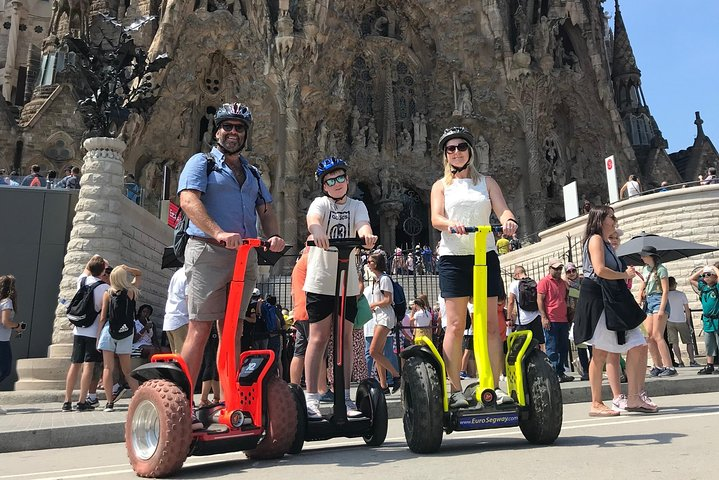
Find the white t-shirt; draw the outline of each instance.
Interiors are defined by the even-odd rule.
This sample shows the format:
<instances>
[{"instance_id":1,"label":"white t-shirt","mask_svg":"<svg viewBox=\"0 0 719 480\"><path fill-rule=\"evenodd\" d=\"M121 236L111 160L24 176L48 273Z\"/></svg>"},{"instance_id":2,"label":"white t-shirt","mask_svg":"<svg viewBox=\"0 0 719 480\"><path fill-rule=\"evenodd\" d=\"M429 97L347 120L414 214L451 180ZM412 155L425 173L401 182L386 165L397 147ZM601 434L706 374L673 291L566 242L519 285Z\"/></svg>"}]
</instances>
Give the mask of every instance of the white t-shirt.
<instances>
[{"instance_id":1,"label":"white t-shirt","mask_svg":"<svg viewBox=\"0 0 719 480\"><path fill-rule=\"evenodd\" d=\"M370 304L379 302L384 299L384 292L388 292L391 298L393 294L393 288L391 280L388 275L381 275L379 281L371 282L371 295ZM383 325L390 325L394 326L396 322L396 317L391 302L390 304L382 307L378 307L373 310L373 315L375 322L379 321Z\"/></svg>"},{"instance_id":2,"label":"white t-shirt","mask_svg":"<svg viewBox=\"0 0 719 480\"><path fill-rule=\"evenodd\" d=\"M517 319L519 325L527 325L533 321L537 316L541 316L539 311L526 311L522 309L519 305L519 280L515 280L511 282L509 289L509 293L514 295L515 299L515 306L518 312L518 321Z\"/></svg>"},{"instance_id":3,"label":"white t-shirt","mask_svg":"<svg viewBox=\"0 0 719 480\"><path fill-rule=\"evenodd\" d=\"M641 193L639 184L637 181L631 180L633 181L629 181L626 183L627 189L626 188L627 193L627 196L630 197L638 195Z\"/></svg>"},{"instance_id":4,"label":"white t-shirt","mask_svg":"<svg viewBox=\"0 0 719 480\"><path fill-rule=\"evenodd\" d=\"M97 338L98 334L98 326L104 293L111 287L105 283L99 285L94 289L93 294L95 309L98 313L97 317L91 326L87 327L78 327L76 325L73 329L73 334L76 335L93 338ZM80 289L83 277L85 280L85 285L91 285L101 280L92 276L87 276L83 274L77 279L77 289Z\"/></svg>"},{"instance_id":5,"label":"white t-shirt","mask_svg":"<svg viewBox=\"0 0 719 480\"><path fill-rule=\"evenodd\" d=\"M678 323L686 323L686 317L684 307L684 305L688 304L688 298L683 292L675 290L670 290L668 293L668 301L671 311L668 320L669 322Z\"/></svg>"},{"instance_id":6,"label":"white t-shirt","mask_svg":"<svg viewBox=\"0 0 719 480\"><path fill-rule=\"evenodd\" d=\"M189 323L189 316L187 304L187 285L186 274L184 268L180 268L173 274L168 287L168 295L165 308L165 313L163 321L163 331L173 331Z\"/></svg>"},{"instance_id":7,"label":"white t-shirt","mask_svg":"<svg viewBox=\"0 0 719 480\"><path fill-rule=\"evenodd\" d=\"M153 326L152 322L148 320L150 328L149 330L142 333L136 342L133 342L132 348L137 349L142 346L148 345L152 345ZM141 332L144 328L143 324L140 320L136 319L134 320L135 326L135 332L137 333Z\"/></svg>"},{"instance_id":8,"label":"white t-shirt","mask_svg":"<svg viewBox=\"0 0 719 480\"><path fill-rule=\"evenodd\" d=\"M376 325L374 313L372 317L363 327L364 331L364 335L367 339L373 337L374 333L374 329ZM363 294L369 303L371 303L373 298L372 293L373 288L371 284L369 284L363 289Z\"/></svg>"},{"instance_id":9,"label":"white t-shirt","mask_svg":"<svg viewBox=\"0 0 719 480\"><path fill-rule=\"evenodd\" d=\"M330 239L356 238L358 226L370 222L367 209L363 202L350 198L343 204L337 204L327 196L315 198L308 210L308 215L318 215L321 219L321 223ZM332 249L326 251L318 247L310 247L308 259L307 273L303 289L308 292L326 295L335 295L338 256L337 251ZM359 285L357 249L350 253L346 295L351 296L360 294Z\"/></svg>"},{"instance_id":10,"label":"white t-shirt","mask_svg":"<svg viewBox=\"0 0 719 480\"><path fill-rule=\"evenodd\" d=\"M418 310L414 315L414 320L416 327L422 328L431 327L431 317L430 313L426 310Z\"/></svg>"},{"instance_id":11,"label":"white t-shirt","mask_svg":"<svg viewBox=\"0 0 719 480\"><path fill-rule=\"evenodd\" d=\"M15 313L14 311L12 302L10 298L6 298L0 301L0 315L2 315L2 311L6 310L10 310L10 320L14 322L14 317ZM0 321L0 341L9 341L12 333L12 329L5 327Z\"/></svg>"},{"instance_id":12,"label":"white t-shirt","mask_svg":"<svg viewBox=\"0 0 719 480\"><path fill-rule=\"evenodd\" d=\"M453 179L452 184L444 186L445 211L448 219L469 226L488 225L492 211L491 201L486 184L486 177L482 176L477 184L473 184L472 179ZM459 235L450 233L442 230L438 252L439 256L448 255L474 255L474 235ZM493 234L487 234L486 239L486 251L497 251Z\"/></svg>"}]
</instances>

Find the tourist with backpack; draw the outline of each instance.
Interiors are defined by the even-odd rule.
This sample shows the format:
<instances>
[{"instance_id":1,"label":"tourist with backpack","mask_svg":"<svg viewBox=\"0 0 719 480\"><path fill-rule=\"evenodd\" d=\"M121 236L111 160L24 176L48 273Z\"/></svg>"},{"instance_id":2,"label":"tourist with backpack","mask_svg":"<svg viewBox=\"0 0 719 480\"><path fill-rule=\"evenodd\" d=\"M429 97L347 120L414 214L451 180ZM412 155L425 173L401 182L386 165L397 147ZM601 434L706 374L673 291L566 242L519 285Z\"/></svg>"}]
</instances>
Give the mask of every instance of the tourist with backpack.
<instances>
[{"instance_id":1,"label":"tourist with backpack","mask_svg":"<svg viewBox=\"0 0 719 480\"><path fill-rule=\"evenodd\" d=\"M375 279L371 281L371 292L368 301L373 314L374 329L369 350L370 355L377 366L389 371L393 378L392 394L398 391L401 385L399 371L384 354L386 340L390 332L397 325L397 317L393 307L393 282L386 273L386 260L384 255L374 253L369 256L368 265ZM378 378L382 388L387 389L387 378L378 368Z\"/></svg>"},{"instance_id":2,"label":"tourist with backpack","mask_svg":"<svg viewBox=\"0 0 719 480\"><path fill-rule=\"evenodd\" d=\"M334 157L326 157L318 165L314 174L323 195L314 199L309 208L306 218L309 233L313 235L315 246L309 247L307 273L303 289L306 293L306 306L310 322L309 339L305 359L305 373L307 381L306 397L308 417L315 420L321 417L319 409L320 395L318 388L321 380L319 365L324 359L332 327L332 320L335 302L338 253L329 249L329 240L360 237L365 238L365 248L372 249L378 238L373 234L367 209L363 202L349 198L349 167L344 160ZM344 312L348 327L344 329L343 360L345 365L352 365L353 326L357 311L357 297L360 293L359 274L348 274ZM362 415L350 397L350 384L351 368L345 368L345 402L348 416L354 417ZM349 257L350 265L358 265L356 248Z\"/></svg>"},{"instance_id":3,"label":"tourist with backpack","mask_svg":"<svg viewBox=\"0 0 719 480\"><path fill-rule=\"evenodd\" d=\"M34 163L31 167L31 173L24 178L21 183L21 186L42 187L46 187L46 181L44 177L40 175L40 166Z\"/></svg>"},{"instance_id":4,"label":"tourist with backpack","mask_svg":"<svg viewBox=\"0 0 719 480\"><path fill-rule=\"evenodd\" d=\"M77 280L77 292L69 304L67 310L68 319L73 325L73 345L71 357L71 362L66 378L65 398L61 408L63 412L72 412L72 395L79 375L81 375L79 396L76 408L80 412L93 410L98 403L96 394L97 380L94 375L95 364L102 361L102 356L96 347L99 315L102 305L103 296L109 287L108 282L111 268L103 257L95 254L87 263L83 273Z\"/></svg>"},{"instance_id":5,"label":"tourist with backpack","mask_svg":"<svg viewBox=\"0 0 719 480\"><path fill-rule=\"evenodd\" d=\"M118 358L121 370L132 391L137 390L138 382L130 375L131 369L131 357L132 347L135 330L136 303L142 272L138 269L121 265L112 270L110 277L110 286L103 296L98 331L97 349L102 351L104 365L103 372L103 384L106 388L107 402L104 410L109 412L114 410L114 401L116 397L110 393L109 386L113 384L113 375L115 354ZM130 281L129 275L135 277Z\"/></svg>"},{"instance_id":6,"label":"tourist with backpack","mask_svg":"<svg viewBox=\"0 0 719 480\"><path fill-rule=\"evenodd\" d=\"M447 325L443 346L444 359L451 386L450 408L467 408L469 403L462 393L460 378L463 333L465 328L467 305L473 292L474 235L467 235L466 227L490 224L490 216L493 212L503 226L503 234L511 236L517 231L518 223L507 205L500 187L493 178L481 173L477 169L478 158L474 147L475 141L473 136L465 127L453 127L444 131L438 145L442 155L444 175L433 184L431 192L431 219L433 227L442 233L438 250L439 258L439 280L441 295L446 300L446 315ZM495 386L499 386L499 377L503 363L503 351L497 319L497 298L504 290L494 236L486 235L487 267L487 329L489 354ZM513 402L512 398L497 387L496 392L498 404Z\"/></svg>"},{"instance_id":7,"label":"tourist with backpack","mask_svg":"<svg viewBox=\"0 0 719 480\"><path fill-rule=\"evenodd\" d=\"M716 266L705 266L703 269L693 274L689 279L692 286L700 292L700 300L702 307L702 317L707 359L707 365L696 373L702 375L710 374L719 372L714 365L714 357L719 354L719 286L717 285L719 270Z\"/></svg>"},{"instance_id":8,"label":"tourist with backpack","mask_svg":"<svg viewBox=\"0 0 719 480\"><path fill-rule=\"evenodd\" d=\"M507 311L508 317L513 326L515 331L530 330L533 338L538 342L541 350L544 351L545 339L540 314L537 303L537 283L532 279L526 275L526 269L521 265L515 267L513 274L514 279L509 286L509 290Z\"/></svg>"}]
</instances>

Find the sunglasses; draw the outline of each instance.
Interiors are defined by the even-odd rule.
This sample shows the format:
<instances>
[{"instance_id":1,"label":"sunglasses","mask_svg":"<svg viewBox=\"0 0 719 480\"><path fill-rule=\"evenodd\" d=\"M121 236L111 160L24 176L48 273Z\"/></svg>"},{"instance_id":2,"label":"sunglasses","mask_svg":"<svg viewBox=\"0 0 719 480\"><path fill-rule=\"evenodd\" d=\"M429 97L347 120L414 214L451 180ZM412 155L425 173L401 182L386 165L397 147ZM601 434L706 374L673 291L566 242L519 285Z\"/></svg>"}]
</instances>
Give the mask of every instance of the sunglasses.
<instances>
[{"instance_id":1,"label":"sunglasses","mask_svg":"<svg viewBox=\"0 0 719 480\"><path fill-rule=\"evenodd\" d=\"M332 187L336 184L339 183L341 184L346 182L347 179L345 174L332 178L328 179L324 182L327 186Z\"/></svg>"},{"instance_id":2,"label":"sunglasses","mask_svg":"<svg viewBox=\"0 0 719 480\"><path fill-rule=\"evenodd\" d=\"M233 124L225 123L221 125L222 130L229 133L230 132L235 131L239 133L244 132L246 128L245 125L241 124Z\"/></svg>"},{"instance_id":3,"label":"sunglasses","mask_svg":"<svg viewBox=\"0 0 719 480\"><path fill-rule=\"evenodd\" d=\"M704 273L699 276L701 277L709 277L716 276L716 274L712 273Z\"/></svg>"},{"instance_id":4,"label":"sunglasses","mask_svg":"<svg viewBox=\"0 0 719 480\"><path fill-rule=\"evenodd\" d=\"M570 269L566 270L566 273L576 273L576 270L574 269Z\"/></svg>"},{"instance_id":5,"label":"sunglasses","mask_svg":"<svg viewBox=\"0 0 719 480\"><path fill-rule=\"evenodd\" d=\"M464 152L468 150L469 148L469 144L465 142L464 142L457 145L446 146L445 148L445 152L448 153L454 153L455 151Z\"/></svg>"}]
</instances>

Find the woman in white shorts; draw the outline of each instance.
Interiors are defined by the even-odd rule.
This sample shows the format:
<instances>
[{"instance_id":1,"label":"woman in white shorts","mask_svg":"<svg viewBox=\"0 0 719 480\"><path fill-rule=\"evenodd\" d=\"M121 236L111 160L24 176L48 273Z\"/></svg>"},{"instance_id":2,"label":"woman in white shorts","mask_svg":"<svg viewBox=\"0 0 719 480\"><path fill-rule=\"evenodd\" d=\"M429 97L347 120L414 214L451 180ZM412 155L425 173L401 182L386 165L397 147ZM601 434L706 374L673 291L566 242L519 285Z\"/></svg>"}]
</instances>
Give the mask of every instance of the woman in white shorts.
<instances>
[{"instance_id":1,"label":"woman in white shorts","mask_svg":"<svg viewBox=\"0 0 719 480\"><path fill-rule=\"evenodd\" d=\"M593 351L589 372L592 401L589 415L601 417L618 416L619 412L607 407L602 401L602 372L609 353L627 354L626 368L628 381L627 411L650 413L658 412L658 407L643 395L647 353L646 340L638 327L626 332L624 344L619 342L618 332L608 330L607 326L601 287L598 282L598 278L609 280L624 280L631 279L637 274L631 266L622 271L624 263L619 260L609 242L609 236L616 231L616 218L611 206L594 206L588 215L583 244L583 266L584 278L581 287L574 327L574 343L586 343L593 346Z\"/></svg>"}]
</instances>

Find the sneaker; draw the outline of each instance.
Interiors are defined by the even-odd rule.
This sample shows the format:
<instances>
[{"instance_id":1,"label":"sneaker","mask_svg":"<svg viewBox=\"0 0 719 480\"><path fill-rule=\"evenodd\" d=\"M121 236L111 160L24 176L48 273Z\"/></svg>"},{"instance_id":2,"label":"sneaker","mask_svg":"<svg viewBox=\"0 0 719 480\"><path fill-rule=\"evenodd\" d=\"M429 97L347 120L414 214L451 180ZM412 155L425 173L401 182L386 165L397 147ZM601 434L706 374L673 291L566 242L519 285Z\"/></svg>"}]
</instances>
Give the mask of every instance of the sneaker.
<instances>
[{"instance_id":1,"label":"sneaker","mask_svg":"<svg viewBox=\"0 0 719 480\"><path fill-rule=\"evenodd\" d=\"M460 371L459 375L460 379L465 379L469 378L466 372L464 371Z\"/></svg>"},{"instance_id":2,"label":"sneaker","mask_svg":"<svg viewBox=\"0 0 719 480\"><path fill-rule=\"evenodd\" d=\"M393 394L400 390L401 386L401 378L399 377L394 377L393 380L393 384L391 389L391 393Z\"/></svg>"},{"instance_id":3,"label":"sneaker","mask_svg":"<svg viewBox=\"0 0 719 480\"><path fill-rule=\"evenodd\" d=\"M307 411L308 419L313 420L318 420L322 418L321 411L320 413L319 403L320 403L318 399L307 398L306 401L307 407Z\"/></svg>"},{"instance_id":4,"label":"sneaker","mask_svg":"<svg viewBox=\"0 0 719 480\"><path fill-rule=\"evenodd\" d=\"M701 365L698 362L694 361L690 361L689 366L692 367L698 367Z\"/></svg>"},{"instance_id":5,"label":"sneaker","mask_svg":"<svg viewBox=\"0 0 719 480\"><path fill-rule=\"evenodd\" d=\"M654 408L658 407L657 406L651 399L647 394L645 390L640 393L640 399L645 403L649 405Z\"/></svg>"},{"instance_id":6,"label":"sneaker","mask_svg":"<svg viewBox=\"0 0 719 480\"><path fill-rule=\"evenodd\" d=\"M628 383L628 379L626 375L627 374L621 374L619 379L620 381L620 383Z\"/></svg>"},{"instance_id":7,"label":"sneaker","mask_svg":"<svg viewBox=\"0 0 719 480\"><path fill-rule=\"evenodd\" d=\"M682 362L683 363L678 363L676 366L676 368L685 368L685 364Z\"/></svg>"},{"instance_id":8,"label":"sneaker","mask_svg":"<svg viewBox=\"0 0 719 480\"><path fill-rule=\"evenodd\" d=\"M114 410L114 404L111 402L107 402L104 408L105 413L106 412L113 412Z\"/></svg>"},{"instance_id":9,"label":"sneaker","mask_svg":"<svg viewBox=\"0 0 719 480\"><path fill-rule=\"evenodd\" d=\"M72 406L71 402L64 402L61 409L64 412L68 412L72 411Z\"/></svg>"},{"instance_id":10,"label":"sneaker","mask_svg":"<svg viewBox=\"0 0 719 480\"><path fill-rule=\"evenodd\" d=\"M585 374L586 375L581 375L580 378L581 381L587 381L589 380L589 376Z\"/></svg>"},{"instance_id":11,"label":"sneaker","mask_svg":"<svg viewBox=\"0 0 719 480\"><path fill-rule=\"evenodd\" d=\"M464 408L468 408L469 404L467 400L464 396L462 392L454 392L450 394L449 403L449 408L453 409Z\"/></svg>"},{"instance_id":12,"label":"sneaker","mask_svg":"<svg viewBox=\"0 0 719 480\"><path fill-rule=\"evenodd\" d=\"M626 395L622 394L620 394L612 400L612 406L613 410L618 411L626 411L627 403L627 399Z\"/></svg>"},{"instance_id":13,"label":"sneaker","mask_svg":"<svg viewBox=\"0 0 719 480\"><path fill-rule=\"evenodd\" d=\"M714 371L714 366L710 364L707 364L706 366L701 369L696 373L699 375L703 375L712 374Z\"/></svg>"},{"instance_id":14,"label":"sneaker","mask_svg":"<svg viewBox=\"0 0 719 480\"><path fill-rule=\"evenodd\" d=\"M88 396L89 397L86 397L85 403L94 407L98 406L99 404L99 400L96 396L94 400L92 399Z\"/></svg>"},{"instance_id":15,"label":"sneaker","mask_svg":"<svg viewBox=\"0 0 719 480\"><path fill-rule=\"evenodd\" d=\"M514 403L514 400L508 394L504 392L500 389L495 389L496 399L496 404L501 405L501 404L505 404Z\"/></svg>"},{"instance_id":16,"label":"sneaker","mask_svg":"<svg viewBox=\"0 0 719 480\"><path fill-rule=\"evenodd\" d=\"M385 387L387 388L383 388L382 390L385 395L386 396L391 394L391 391L389 387Z\"/></svg>"},{"instance_id":17,"label":"sneaker","mask_svg":"<svg viewBox=\"0 0 719 480\"><path fill-rule=\"evenodd\" d=\"M561 383L565 383L570 382L574 380L574 377L572 376L567 375L563 373L560 375L559 376L559 382Z\"/></svg>"},{"instance_id":18,"label":"sneaker","mask_svg":"<svg viewBox=\"0 0 719 480\"><path fill-rule=\"evenodd\" d=\"M116 396L119 392L122 387L121 386L119 383L115 383L117 384L114 384L112 389L113 395L114 396Z\"/></svg>"},{"instance_id":19,"label":"sneaker","mask_svg":"<svg viewBox=\"0 0 719 480\"><path fill-rule=\"evenodd\" d=\"M78 402L76 406L77 411L92 411L96 408L94 406L89 404L86 402Z\"/></svg>"},{"instance_id":20,"label":"sneaker","mask_svg":"<svg viewBox=\"0 0 719 480\"><path fill-rule=\"evenodd\" d=\"M669 377L678 375L676 369L672 367L669 367L664 369L661 373L659 373L658 377Z\"/></svg>"},{"instance_id":21,"label":"sneaker","mask_svg":"<svg viewBox=\"0 0 719 480\"><path fill-rule=\"evenodd\" d=\"M124 386L120 386L116 391L114 387L113 390L113 403L117 402L128 390L129 392L129 385L122 385Z\"/></svg>"},{"instance_id":22,"label":"sneaker","mask_svg":"<svg viewBox=\"0 0 719 480\"><path fill-rule=\"evenodd\" d=\"M352 418L363 416L362 412L358 410L358 409L355 403L350 399L345 399L345 403L347 412L347 417Z\"/></svg>"},{"instance_id":23,"label":"sneaker","mask_svg":"<svg viewBox=\"0 0 719 480\"><path fill-rule=\"evenodd\" d=\"M322 403L333 403L334 401L334 394L331 390L327 390L324 394L322 394L319 400Z\"/></svg>"},{"instance_id":24,"label":"sneaker","mask_svg":"<svg viewBox=\"0 0 719 480\"><path fill-rule=\"evenodd\" d=\"M649 375L653 377L657 377L663 370L664 369L655 366L650 370Z\"/></svg>"}]
</instances>

